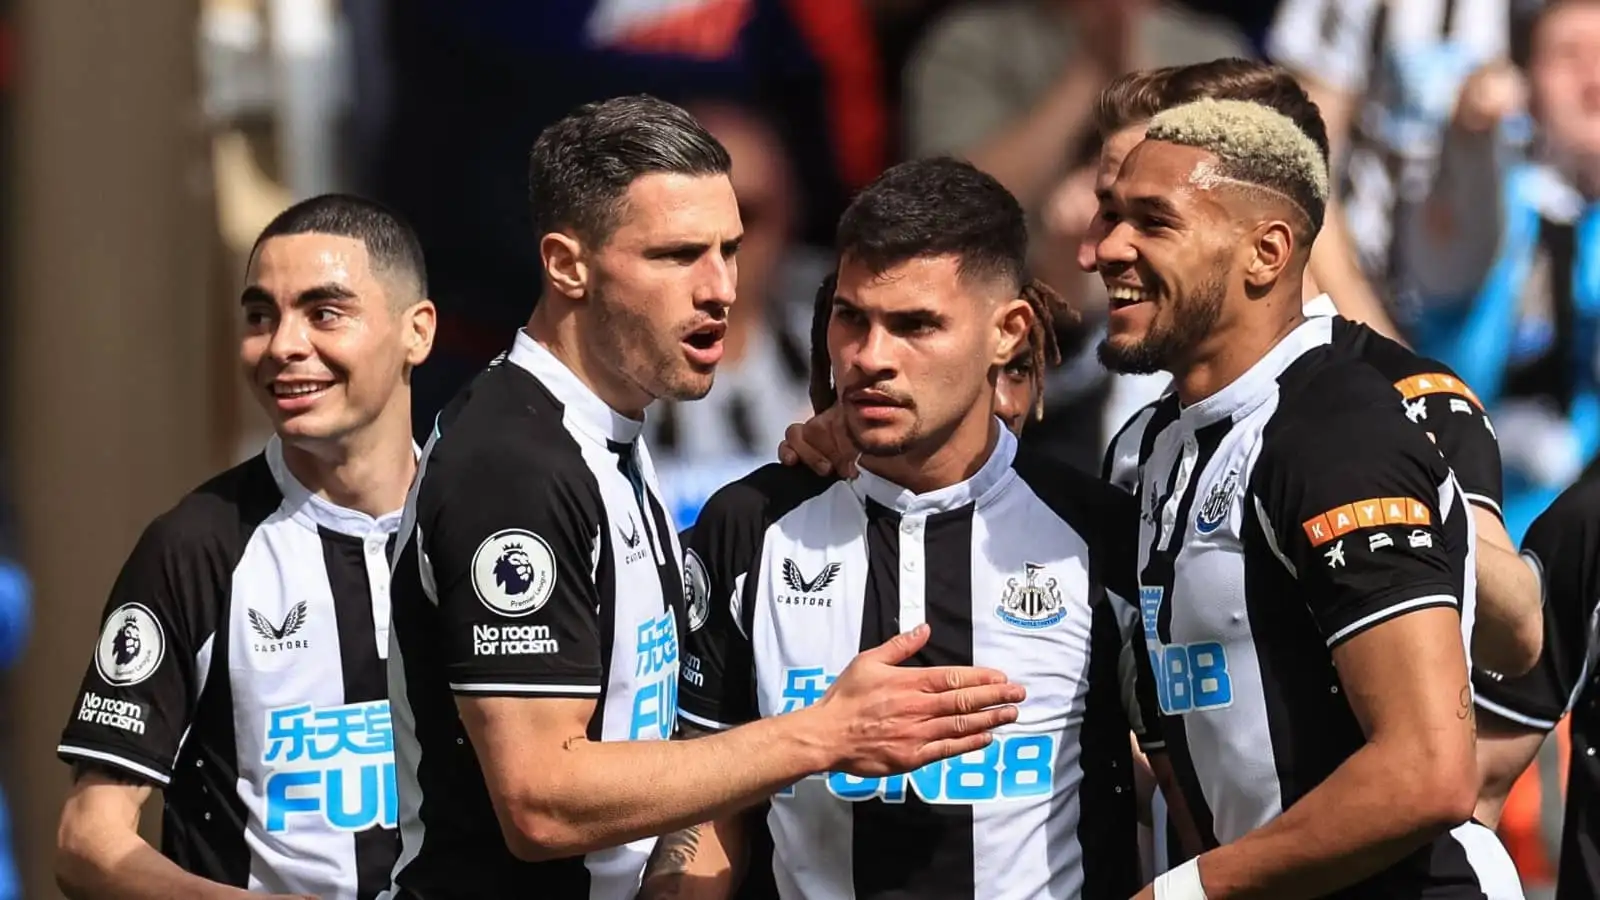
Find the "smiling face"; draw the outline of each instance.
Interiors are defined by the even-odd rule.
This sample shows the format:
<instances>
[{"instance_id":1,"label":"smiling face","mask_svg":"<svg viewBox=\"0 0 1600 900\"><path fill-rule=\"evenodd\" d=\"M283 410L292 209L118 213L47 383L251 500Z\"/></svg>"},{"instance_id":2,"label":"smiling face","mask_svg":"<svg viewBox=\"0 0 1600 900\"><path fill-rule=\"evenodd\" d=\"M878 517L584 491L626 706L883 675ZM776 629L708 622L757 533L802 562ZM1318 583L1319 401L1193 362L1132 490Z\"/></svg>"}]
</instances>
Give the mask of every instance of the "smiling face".
<instances>
[{"instance_id":1,"label":"smiling face","mask_svg":"<svg viewBox=\"0 0 1600 900\"><path fill-rule=\"evenodd\" d=\"M339 441L384 416L410 416L406 373L428 356L433 332L433 306L419 297L403 297L408 287L372 270L365 242L354 238L318 233L273 236L261 243L251 261L241 302L243 325L239 359L253 393L285 442L296 446Z\"/></svg>"},{"instance_id":2,"label":"smiling face","mask_svg":"<svg viewBox=\"0 0 1600 900\"><path fill-rule=\"evenodd\" d=\"M1031 308L1000 280L962 277L956 255L914 258L877 273L847 255L840 265L833 310L828 327L828 346L847 430L862 453L869 456L926 455L962 430L986 432L994 409L996 387L989 376L1013 358L1032 322Z\"/></svg>"},{"instance_id":3,"label":"smiling face","mask_svg":"<svg viewBox=\"0 0 1600 900\"><path fill-rule=\"evenodd\" d=\"M1143 141L1148 123L1142 122L1111 134L1103 141L1095 177L1094 190L1098 208L1078 246L1077 261L1080 269L1087 273L1096 271L1096 248L1110 230L1110 224L1105 215L1111 188L1116 180L1124 161L1133 148Z\"/></svg>"},{"instance_id":4,"label":"smiling face","mask_svg":"<svg viewBox=\"0 0 1600 900\"><path fill-rule=\"evenodd\" d=\"M1218 197L1200 186L1195 175L1215 159L1207 150L1148 140L1129 153L1106 199L1101 218L1108 231L1096 247L1096 266L1110 295L1108 334L1098 349L1102 363L1116 372L1143 373L1181 368L1210 335L1221 315L1240 228Z\"/></svg>"},{"instance_id":5,"label":"smiling face","mask_svg":"<svg viewBox=\"0 0 1600 900\"><path fill-rule=\"evenodd\" d=\"M594 327L585 330L594 347L593 358L613 367L612 377L641 407L654 399L695 400L710 392L717 363L721 360L728 313L735 300L736 255L743 232L738 207L729 179L725 175L703 176L654 173L634 180L622 201L623 217L615 230L587 258L592 265L586 290Z\"/></svg>"}]
</instances>

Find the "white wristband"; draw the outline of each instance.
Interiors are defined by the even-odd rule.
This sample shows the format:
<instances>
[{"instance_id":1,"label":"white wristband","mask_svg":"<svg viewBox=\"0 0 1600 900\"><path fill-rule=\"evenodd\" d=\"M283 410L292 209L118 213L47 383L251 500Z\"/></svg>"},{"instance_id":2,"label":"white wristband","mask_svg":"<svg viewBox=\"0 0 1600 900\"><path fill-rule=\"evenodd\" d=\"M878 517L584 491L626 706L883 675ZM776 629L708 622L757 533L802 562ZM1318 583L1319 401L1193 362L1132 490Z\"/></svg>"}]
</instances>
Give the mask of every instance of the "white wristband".
<instances>
[{"instance_id":1,"label":"white wristband","mask_svg":"<svg viewBox=\"0 0 1600 900\"><path fill-rule=\"evenodd\" d=\"M1153 884L1155 900L1207 900L1202 884L1198 866L1198 857L1190 859L1181 865L1158 876Z\"/></svg>"}]
</instances>

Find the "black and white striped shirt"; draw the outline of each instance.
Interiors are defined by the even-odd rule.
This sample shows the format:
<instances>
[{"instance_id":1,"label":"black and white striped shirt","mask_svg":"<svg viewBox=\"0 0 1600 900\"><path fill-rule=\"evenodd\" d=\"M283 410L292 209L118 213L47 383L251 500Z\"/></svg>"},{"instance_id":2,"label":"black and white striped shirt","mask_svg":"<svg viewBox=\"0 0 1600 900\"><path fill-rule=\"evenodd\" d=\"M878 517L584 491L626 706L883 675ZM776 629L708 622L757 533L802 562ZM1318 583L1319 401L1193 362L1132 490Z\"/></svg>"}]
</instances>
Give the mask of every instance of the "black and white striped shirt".
<instances>
[{"instance_id":1,"label":"black and white striped shirt","mask_svg":"<svg viewBox=\"0 0 1600 900\"><path fill-rule=\"evenodd\" d=\"M1017 453L1014 437L999 427L999 442L985 465L968 481L918 496L865 471L853 483L826 479L799 468L769 466L721 490L710 500L688 538L689 616L679 694L682 719L717 730L813 704L855 655L925 621L933 628L929 643L908 665L974 665L996 667L1029 690L1018 721L999 730L989 748L900 776L868 780L836 772L807 779L775 795L767 819L775 852L751 867L768 867L783 898L1058 898L1130 896L1140 886L1128 741L1129 721L1119 676L1123 639L1103 586L1101 546L1135 517L1130 498L1091 477Z\"/></svg>"},{"instance_id":2,"label":"black and white striped shirt","mask_svg":"<svg viewBox=\"0 0 1600 900\"><path fill-rule=\"evenodd\" d=\"M386 888L397 851L395 771L385 677L389 614L389 544L400 523L400 512L378 519L333 505L300 486L284 465L281 442L274 436L264 453L210 480L148 526L113 587L95 652L57 751L64 761L103 765L164 790L162 852L190 872L227 885L275 893L300 893L341 900L370 900Z\"/></svg>"},{"instance_id":3,"label":"black and white striped shirt","mask_svg":"<svg viewBox=\"0 0 1600 900\"><path fill-rule=\"evenodd\" d=\"M652 462L639 436L643 423L615 413L552 354L519 330L513 348L474 380L442 411L406 508L395 572L389 683L394 705L402 851L394 873L397 895L428 898L498 898L534 892L543 897L632 900L654 838L577 857L537 863L519 862L507 848L488 795L482 769L457 712L454 696L567 697L597 701L587 732L591 740L658 740L670 737L677 721L678 623L684 593L678 539L661 504Z\"/></svg>"},{"instance_id":4,"label":"black and white striped shirt","mask_svg":"<svg viewBox=\"0 0 1600 900\"><path fill-rule=\"evenodd\" d=\"M1314 788L1366 742L1332 664L1332 648L1374 626L1417 610L1441 606L1461 611L1463 641L1471 631L1474 597L1472 524L1460 487L1434 446L1407 417L1393 384L1368 364L1334 317L1305 320L1245 374L1217 394L1184 408L1172 394L1143 414L1124 437L1138 445L1139 604L1153 690L1142 693L1159 707L1161 737L1186 798L1208 847L1231 842L1271 821ZM1520 897L1514 870L1492 833L1469 822L1339 897Z\"/></svg>"}]
</instances>

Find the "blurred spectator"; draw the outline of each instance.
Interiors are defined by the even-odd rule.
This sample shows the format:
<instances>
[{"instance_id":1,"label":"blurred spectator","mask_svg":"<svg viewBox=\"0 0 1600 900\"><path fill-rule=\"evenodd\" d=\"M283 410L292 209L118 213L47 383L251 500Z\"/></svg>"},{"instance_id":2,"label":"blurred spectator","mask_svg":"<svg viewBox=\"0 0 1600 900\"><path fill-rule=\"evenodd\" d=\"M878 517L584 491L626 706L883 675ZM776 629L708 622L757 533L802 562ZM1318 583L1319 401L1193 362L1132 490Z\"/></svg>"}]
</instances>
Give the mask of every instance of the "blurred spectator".
<instances>
[{"instance_id":1,"label":"blurred spectator","mask_svg":"<svg viewBox=\"0 0 1600 900\"><path fill-rule=\"evenodd\" d=\"M1511 28L1510 0L1283 0L1266 44L1270 59L1296 73L1321 111L1328 130L1339 185L1323 231L1314 247L1311 271L1319 289L1329 292L1343 313L1395 337L1395 318L1405 322L1415 310L1414 267L1391 224L1415 216L1434 171L1442 134L1463 81L1474 68L1507 53Z\"/></svg>"},{"instance_id":2,"label":"blurred spectator","mask_svg":"<svg viewBox=\"0 0 1600 900\"><path fill-rule=\"evenodd\" d=\"M770 460L788 425L811 416L807 389L809 369L808 331L813 297L829 266L827 255L795 243L797 201L789 156L774 130L753 110L732 105L691 103L686 106L727 149L732 161L731 177L745 231L738 255L737 300L729 319L724 358L719 365L713 390L702 400L690 403L659 402L649 410L647 428L654 454L664 463L717 462L731 457L752 460L752 467Z\"/></svg>"},{"instance_id":3,"label":"blurred spectator","mask_svg":"<svg viewBox=\"0 0 1600 900\"><path fill-rule=\"evenodd\" d=\"M1101 420L1113 382L1093 356L1103 322L1103 287L1074 267L1075 248L1094 210L1093 166L1098 150L1092 113L1101 88L1113 77L1134 68L1193 63L1228 56L1251 56L1249 46L1237 29L1226 22L1156 0L1001 0L954 7L931 26L911 59L905 77L907 144L912 155L952 153L968 158L1010 188L1029 212L1035 237L1031 265L1081 315L1057 331L1064 363L1048 375L1045 418L1028 430L1025 438L1062 462L1096 472L1107 431ZM1153 386L1143 384L1123 406L1135 408L1158 392L1165 378Z\"/></svg>"},{"instance_id":4,"label":"blurred spectator","mask_svg":"<svg viewBox=\"0 0 1600 900\"><path fill-rule=\"evenodd\" d=\"M860 0L538 0L406 0L387 9L388 59L380 68L394 73L373 193L415 222L423 242L440 317L439 343L433 360L416 374L416 422L420 433L459 385L506 345L538 294L537 261L526 210L526 156L540 128L584 102L643 90L672 100L738 93L743 100L777 112L773 124L791 155L801 202L801 236L826 244L851 187L869 180L885 162L887 122L880 100L878 65L868 17Z\"/></svg>"},{"instance_id":5,"label":"blurred spectator","mask_svg":"<svg viewBox=\"0 0 1600 900\"><path fill-rule=\"evenodd\" d=\"M31 583L20 565L8 506L0 493L0 670L8 670L16 664L25 648L31 624ZM0 900L18 900L22 895L21 881L15 859L11 822L4 793L0 791Z\"/></svg>"},{"instance_id":6,"label":"blurred spectator","mask_svg":"<svg viewBox=\"0 0 1600 900\"><path fill-rule=\"evenodd\" d=\"M1418 349L1453 366L1495 414L1506 474L1506 522L1514 539L1600 449L1600 248L1600 1L1550 0L1539 14L1529 38L1526 80L1510 63L1496 60L1472 73L1460 95L1432 195L1406 234L1427 277L1418 280L1427 297L1417 329ZM1532 144L1522 140L1528 124L1531 113Z\"/></svg>"}]
</instances>

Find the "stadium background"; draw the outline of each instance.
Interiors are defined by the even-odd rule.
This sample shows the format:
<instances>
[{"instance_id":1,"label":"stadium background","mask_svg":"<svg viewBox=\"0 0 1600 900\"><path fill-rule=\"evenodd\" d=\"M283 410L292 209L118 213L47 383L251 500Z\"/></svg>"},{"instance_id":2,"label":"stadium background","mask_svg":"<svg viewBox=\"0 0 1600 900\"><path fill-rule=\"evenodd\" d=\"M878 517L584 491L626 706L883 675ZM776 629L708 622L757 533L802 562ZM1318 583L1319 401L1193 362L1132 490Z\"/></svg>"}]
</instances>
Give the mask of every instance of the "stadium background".
<instances>
[{"instance_id":1,"label":"stadium background","mask_svg":"<svg viewBox=\"0 0 1600 900\"><path fill-rule=\"evenodd\" d=\"M769 457L782 425L803 413L807 303L825 265L828 227L850 193L895 159L920 150L961 149L973 121L1003 127L1027 112L1027 84L1004 87L1007 76L1049 85L1094 39L1017 42L1007 34L1053 3L1095 23L1115 7L1142 35L1125 64L1182 63L1154 21L1163 16L1193 45L1260 53L1274 0L1175 4L1124 0L142 0L0 0L0 336L0 647L27 642L0 708L9 840L27 897L58 897L49 869L56 817L69 775L52 753L112 579L145 522L210 473L255 451L266 432L239 386L232 361L240 273L253 234L290 201L327 190L352 189L391 203L414 220L423 237L442 318L439 351L417 378L419 428L460 380L507 343L537 291L526 228L521 160L538 129L576 102L644 89L693 106L732 148L750 249L742 266L741 302L758 307L740 364L703 409L664 410L653 427L665 486L684 525L706 493ZM1097 287L1070 269L1074 232L1086 217L1085 144L1075 132L1026 198L1039 226L1039 270L1085 311L1084 323L1063 336L1070 351L1093 345ZM1049 415L1029 436L1070 464L1092 465L1108 423L1160 385L1109 380L1081 353L1051 382ZM1506 833L1531 888L1546 884L1559 809L1560 769L1553 741L1512 802ZM1016 108L992 109L973 73L990 74ZM6 560L18 562L31 581L31 624L18 579L4 580ZM1227 14L1193 31L1198 14Z\"/></svg>"}]
</instances>

